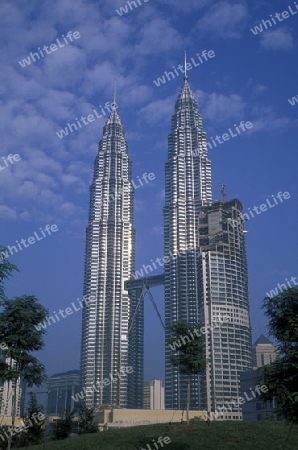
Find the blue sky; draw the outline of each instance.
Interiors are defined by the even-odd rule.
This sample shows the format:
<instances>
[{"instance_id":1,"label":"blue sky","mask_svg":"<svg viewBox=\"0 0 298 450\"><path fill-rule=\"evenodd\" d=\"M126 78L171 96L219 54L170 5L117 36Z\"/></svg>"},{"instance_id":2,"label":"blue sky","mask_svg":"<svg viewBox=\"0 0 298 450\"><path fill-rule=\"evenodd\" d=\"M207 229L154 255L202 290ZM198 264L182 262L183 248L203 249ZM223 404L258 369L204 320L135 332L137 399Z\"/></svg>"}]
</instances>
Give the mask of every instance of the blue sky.
<instances>
[{"instance_id":1,"label":"blue sky","mask_svg":"<svg viewBox=\"0 0 298 450\"><path fill-rule=\"evenodd\" d=\"M57 224L58 230L9 258L20 270L6 286L8 296L35 294L50 312L66 308L82 296L85 232L89 201L89 189L98 142L101 137L104 118L98 119L60 139L56 132L103 105L108 101L112 102L112 82L116 78L118 110L125 128L133 167L133 180L145 172L155 174L156 179L136 191L135 224L137 232L137 268L163 255L162 228L162 211L164 199L164 165L167 155L167 140L175 99L183 83L182 74L158 87L152 82L183 62L185 49L189 61L205 50L215 52L215 57L188 71L190 84L197 96L205 130L209 137L221 136L242 121L252 121L252 128L209 151L213 173L213 199L220 199L220 183L225 180L228 199L238 197L243 204L244 212L265 203L279 192L290 192L290 198L251 219L246 225L253 340L266 331L266 320L260 307L266 292L293 276L298 276L297 261L297 163L297 121L298 104L291 106L288 100L297 95L297 34L298 14L291 14L281 22L255 35L250 29L278 13L295 9L294 1L190 0L150 0L120 16L115 10L127 3L123 0L111 0L104 2L81 0L25 1L17 0L13 2L2 0L0 8L2 42L0 79L1 111L1 158L0 183L2 192L0 205L1 227L1 244L10 246L37 233L47 225ZM79 367L81 324L81 313L77 312L49 327L44 351L39 354L49 375ZM146 310L145 379L163 378L163 332L149 301ZM19 62L40 48L62 41L69 31L78 31L80 37L23 68ZM162 311L163 289L154 289L155 299ZM8 154L19 154L21 159L11 164L7 159Z\"/></svg>"}]
</instances>

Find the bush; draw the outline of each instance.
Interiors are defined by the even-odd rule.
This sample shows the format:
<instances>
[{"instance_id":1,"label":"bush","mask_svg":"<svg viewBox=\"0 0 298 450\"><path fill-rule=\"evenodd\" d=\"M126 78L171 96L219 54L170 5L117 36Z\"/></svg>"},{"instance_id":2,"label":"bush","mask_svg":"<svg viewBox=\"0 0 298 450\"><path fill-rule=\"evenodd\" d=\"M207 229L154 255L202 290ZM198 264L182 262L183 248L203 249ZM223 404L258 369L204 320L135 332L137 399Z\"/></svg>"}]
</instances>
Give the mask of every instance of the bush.
<instances>
[{"instance_id":1,"label":"bush","mask_svg":"<svg viewBox=\"0 0 298 450\"><path fill-rule=\"evenodd\" d=\"M15 431L12 437L12 447L18 448L19 447L27 446L27 434L24 430L19 432ZM0 449L6 450L7 448L8 442L8 438L11 434L9 430L13 430L11 426L1 426L0 429ZM20 429L20 427L16 427L14 428Z\"/></svg>"},{"instance_id":2,"label":"bush","mask_svg":"<svg viewBox=\"0 0 298 450\"><path fill-rule=\"evenodd\" d=\"M94 408L89 408L83 405L79 405L79 410L78 408L79 415L78 420L79 430L79 434L82 434L93 433L97 432L97 427L98 426L93 423L94 415Z\"/></svg>"},{"instance_id":3,"label":"bush","mask_svg":"<svg viewBox=\"0 0 298 450\"><path fill-rule=\"evenodd\" d=\"M54 436L58 440L67 438L69 435L71 431L72 424L74 412L68 411L64 411L66 412L62 415L60 417L57 421L57 424Z\"/></svg>"}]
</instances>

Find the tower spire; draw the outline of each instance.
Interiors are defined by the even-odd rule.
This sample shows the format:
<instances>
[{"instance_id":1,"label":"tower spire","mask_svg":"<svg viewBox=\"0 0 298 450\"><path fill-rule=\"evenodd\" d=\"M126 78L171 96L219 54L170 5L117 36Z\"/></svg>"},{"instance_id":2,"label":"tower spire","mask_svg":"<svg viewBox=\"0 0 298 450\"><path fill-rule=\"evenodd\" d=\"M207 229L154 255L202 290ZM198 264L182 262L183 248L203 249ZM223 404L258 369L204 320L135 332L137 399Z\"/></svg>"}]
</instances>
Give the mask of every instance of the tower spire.
<instances>
[{"instance_id":1,"label":"tower spire","mask_svg":"<svg viewBox=\"0 0 298 450\"><path fill-rule=\"evenodd\" d=\"M184 53L184 80L188 80L188 78L186 66L187 65L186 60L186 50Z\"/></svg>"},{"instance_id":2,"label":"tower spire","mask_svg":"<svg viewBox=\"0 0 298 450\"><path fill-rule=\"evenodd\" d=\"M113 110L115 110L117 105L116 102L116 82L114 79L113 85L114 83L113 94Z\"/></svg>"}]
</instances>

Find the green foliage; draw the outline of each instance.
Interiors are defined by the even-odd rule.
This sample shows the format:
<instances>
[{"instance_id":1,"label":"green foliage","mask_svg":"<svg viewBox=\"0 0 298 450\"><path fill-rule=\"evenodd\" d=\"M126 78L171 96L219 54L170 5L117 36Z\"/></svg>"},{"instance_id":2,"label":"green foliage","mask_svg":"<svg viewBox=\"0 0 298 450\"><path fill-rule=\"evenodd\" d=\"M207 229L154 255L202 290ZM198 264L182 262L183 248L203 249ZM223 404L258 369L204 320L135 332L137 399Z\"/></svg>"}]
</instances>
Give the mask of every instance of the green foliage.
<instances>
[{"instance_id":1,"label":"green foliage","mask_svg":"<svg viewBox=\"0 0 298 450\"><path fill-rule=\"evenodd\" d=\"M1 426L0 429L0 449L7 449L8 441L8 437L6 437L11 435L10 430L12 430L12 427L8 426ZM24 444L25 441L22 439L21 438L20 434L14 434L12 437L12 443L14 447L18 447L19 445ZM24 434L23 432L22 435Z\"/></svg>"},{"instance_id":2,"label":"green foliage","mask_svg":"<svg viewBox=\"0 0 298 450\"><path fill-rule=\"evenodd\" d=\"M172 337L167 340L167 344L170 345L178 341L182 342L180 346L171 357L171 361L174 366L178 367L180 373L190 375L202 373L206 368L205 345L204 336L195 334L195 330L200 330L201 325L197 324L188 324L187 322L177 321L171 325L170 329L172 333ZM181 339L184 335L189 337L189 341L183 343Z\"/></svg>"},{"instance_id":3,"label":"green foliage","mask_svg":"<svg viewBox=\"0 0 298 450\"><path fill-rule=\"evenodd\" d=\"M57 424L56 429L54 435L57 440L59 440L64 439L68 437L71 431L72 424L73 420L74 412L72 411L67 410L61 415L57 421Z\"/></svg>"},{"instance_id":4,"label":"green foliage","mask_svg":"<svg viewBox=\"0 0 298 450\"><path fill-rule=\"evenodd\" d=\"M202 373L206 368L205 341L204 336L199 333L200 328L200 324L192 324L182 321L177 321L171 325L170 330L172 333L172 337L167 340L167 344L171 346L171 348L176 347L175 354L171 355L171 363L176 366L181 374L187 375L187 423L189 424L190 389L190 376ZM179 341L179 347L176 346Z\"/></svg>"},{"instance_id":5,"label":"green foliage","mask_svg":"<svg viewBox=\"0 0 298 450\"><path fill-rule=\"evenodd\" d=\"M191 419L190 418L190 423L195 423L193 424L198 423L202 423L206 421L201 417L196 416L194 417Z\"/></svg>"},{"instance_id":6,"label":"green foliage","mask_svg":"<svg viewBox=\"0 0 298 450\"><path fill-rule=\"evenodd\" d=\"M38 330L34 327L47 317L47 310L40 304L35 296L25 296L15 298L11 300L4 298L1 301L2 310L0 314L0 341L6 344L8 348L5 351L6 358L11 358L12 364L4 361L0 364L0 379L5 380L16 380L21 376L24 381L26 381L29 386L42 384L45 379L45 370L44 365L39 362L37 358L31 355L30 352L41 350L44 345L43 336L46 330Z\"/></svg>"},{"instance_id":7,"label":"green foliage","mask_svg":"<svg viewBox=\"0 0 298 450\"><path fill-rule=\"evenodd\" d=\"M284 291L275 297L273 298L265 297L263 307L265 309L265 313L269 318L269 326L270 334L276 338L279 342L279 350L281 354L285 353L294 352L296 355L298 340L298 288L292 288Z\"/></svg>"},{"instance_id":8,"label":"green foliage","mask_svg":"<svg viewBox=\"0 0 298 450\"><path fill-rule=\"evenodd\" d=\"M170 436L171 443L158 450L167 450L176 449L180 445L191 450L293 450L297 448L298 436L298 425L294 425L288 439L287 438L291 424L281 421L272 422L260 421L213 421L209 428L206 423L201 424L181 427L181 424L160 424L118 429L112 429L106 432L90 434L70 438L63 441L54 441L34 447L34 450L87 450L91 449L110 450L136 450L141 448L148 449L147 444L151 444L151 449L156 450L152 440L162 436Z\"/></svg>"},{"instance_id":9,"label":"green foliage","mask_svg":"<svg viewBox=\"0 0 298 450\"><path fill-rule=\"evenodd\" d=\"M4 280L8 279L12 276L12 272L14 271L18 271L20 270L16 266L5 259L3 259L3 255L7 249L1 245L0 246L0 298L4 298L5 297L4 288Z\"/></svg>"},{"instance_id":10,"label":"green foliage","mask_svg":"<svg viewBox=\"0 0 298 450\"><path fill-rule=\"evenodd\" d=\"M274 398L277 405L277 413L290 421L298 423L298 288L292 288L284 291L273 298L265 297L263 305L265 313L269 318L269 325L270 335L274 336L279 342L278 347L279 357L273 364L262 367L263 377L262 382L268 386L268 392L262 394L262 398L266 401Z\"/></svg>"},{"instance_id":11,"label":"green foliage","mask_svg":"<svg viewBox=\"0 0 298 450\"><path fill-rule=\"evenodd\" d=\"M78 418L79 430L79 434L84 434L97 432L97 428L96 424L93 423L94 415L94 408L89 408L82 404L80 404L78 408L78 412L79 414Z\"/></svg>"},{"instance_id":12,"label":"green foliage","mask_svg":"<svg viewBox=\"0 0 298 450\"><path fill-rule=\"evenodd\" d=\"M38 404L35 394L31 394L28 406L27 417L23 418L24 423L27 428L26 437L26 443L30 445L34 445L38 444L42 442L43 432L44 434L43 426L45 423L45 419L44 410L42 405Z\"/></svg>"},{"instance_id":13,"label":"green foliage","mask_svg":"<svg viewBox=\"0 0 298 450\"><path fill-rule=\"evenodd\" d=\"M35 296L28 296L26 295L9 300L5 295L3 289L3 285L1 285L0 305L1 309L0 316L0 340L7 348L2 352L4 355L0 361L0 380L5 381L12 381L14 385L13 395L16 399L17 385L17 380L23 379L30 386L37 385L41 385L46 378L44 365L39 362L31 353L42 349L44 345L43 338L44 330L39 330L35 327L47 317L47 310L40 304ZM7 260L0 265L6 264L6 268L2 269L0 282L11 275L12 266L7 267ZM14 428L16 412L15 405L15 401L12 413L12 426ZM8 439L7 449L10 450L13 439L11 435Z\"/></svg>"}]
</instances>

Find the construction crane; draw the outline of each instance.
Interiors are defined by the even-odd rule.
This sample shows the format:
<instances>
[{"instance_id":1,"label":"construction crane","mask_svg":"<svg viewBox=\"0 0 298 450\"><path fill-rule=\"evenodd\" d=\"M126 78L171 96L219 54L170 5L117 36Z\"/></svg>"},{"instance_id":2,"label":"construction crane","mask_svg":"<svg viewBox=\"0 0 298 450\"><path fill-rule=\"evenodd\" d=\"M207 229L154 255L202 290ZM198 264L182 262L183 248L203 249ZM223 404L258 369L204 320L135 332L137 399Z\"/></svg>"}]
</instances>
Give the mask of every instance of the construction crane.
<instances>
[{"instance_id":1,"label":"construction crane","mask_svg":"<svg viewBox=\"0 0 298 450\"><path fill-rule=\"evenodd\" d=\"M224 182L222 182L221 184L221 188L222 200L224 204L227 201L227 197L225 188L226 186Z\"/></svg>"}]
</instances>

